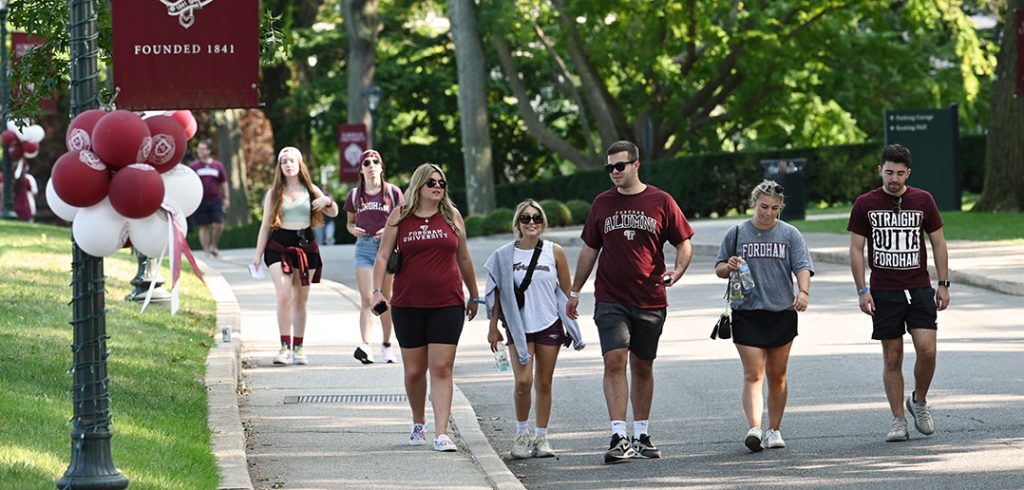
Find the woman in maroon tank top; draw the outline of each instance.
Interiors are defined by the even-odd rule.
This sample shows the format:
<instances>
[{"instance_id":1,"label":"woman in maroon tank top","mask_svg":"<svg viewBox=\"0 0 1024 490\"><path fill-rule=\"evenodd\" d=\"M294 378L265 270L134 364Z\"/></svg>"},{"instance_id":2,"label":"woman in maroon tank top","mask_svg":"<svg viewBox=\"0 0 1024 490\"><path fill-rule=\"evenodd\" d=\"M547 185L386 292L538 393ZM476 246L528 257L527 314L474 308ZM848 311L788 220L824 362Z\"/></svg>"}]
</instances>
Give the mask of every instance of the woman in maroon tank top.
<instances>
[{"instance_id":1,"label":"woman in maroon tank top","mask_svg":"<svg viewBox=\"0 0 1024 490\"><path fill-rule=\"evenodd\" d=\"M413 174L405 194L406 204L393 211L388 219L374 266L372 304L388 306L382 287L385 276L385 265L396 246L402 257L401 269L395 274L392 296L390 302L395 333L401 349L405 374L405 386L412 413L413 424L409 439L411 445L426 444L425 426L426 374L430 373L431 399L435 422L434 450L446 452L456 451L457 447L446 434L451 408L453 389L452 373L457 346L465 318L473 319L482 300L479 296L473 266L468 250L463 219L449 198L444 173L436 164L422 164ZM462 286L463 282L470 293L470 301L466 301Z\"/></svg>"}]
</instances>

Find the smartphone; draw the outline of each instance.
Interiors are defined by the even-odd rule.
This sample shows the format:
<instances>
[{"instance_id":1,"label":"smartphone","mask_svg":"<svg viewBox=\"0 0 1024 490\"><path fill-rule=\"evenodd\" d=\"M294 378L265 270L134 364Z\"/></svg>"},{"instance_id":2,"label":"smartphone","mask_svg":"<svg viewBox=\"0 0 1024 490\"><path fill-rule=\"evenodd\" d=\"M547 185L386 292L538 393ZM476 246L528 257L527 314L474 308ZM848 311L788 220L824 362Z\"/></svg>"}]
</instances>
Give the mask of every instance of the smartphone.
<instances>
[{"instance_id":1,"label":"smartphone","mask_svg":"<svg viewBox=\"0 0 1024 490\"><path fill-rule=\"evenodd\" d=\"M382 300L373 306L372 309L373 313L378 316L386 312L388 308L386 301Z\"/></svg>"},{"instance_id":2,"label":"smartphone","mask_svg":"<svg viewBox=\"0 0 1024 490\"><path fill-rule=\"evenodd\" d=\"M671 275L665 275L662 279L663 284L667 284L666 285L671 283L672 279Z\"/></svg>"}]
</instances>

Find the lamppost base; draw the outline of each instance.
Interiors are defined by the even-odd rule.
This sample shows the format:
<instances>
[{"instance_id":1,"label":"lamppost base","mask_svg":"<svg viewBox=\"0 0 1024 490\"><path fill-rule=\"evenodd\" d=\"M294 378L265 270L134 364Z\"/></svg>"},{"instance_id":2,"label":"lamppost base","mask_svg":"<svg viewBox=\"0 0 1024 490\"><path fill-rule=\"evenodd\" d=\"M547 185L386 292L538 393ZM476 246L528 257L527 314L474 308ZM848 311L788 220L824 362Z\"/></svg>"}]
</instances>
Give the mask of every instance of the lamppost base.
<instances>
[{"instance_id":1,"label":"lamppost base","mask_svg":"<svg viewBox=\"0 0 1024 490\"><path fill-rule=\"evenodd\" d=\"M111 456L109 431L101 431L96 433L89 432L76 434L72 433L72 456L70 465L63 476L55 482L58 489L123 489L129 486L129 480L114 464Z\"/></svg>"},{"instance_id":2,"label":"lamppost base","mask_svg":"<svg viewBox=\"0 0 1024 490\"><path fill-rule=\"evenodd\" d=\"M158 284L154 289L150 298L150 302L153 304L169 304L171 300L171 294L164 289L160 289ZM130 301L141 302L145 300L149 288L148 284L146 284L128 294L125 298L126 301Z\"/></svg>"}]
</instances>

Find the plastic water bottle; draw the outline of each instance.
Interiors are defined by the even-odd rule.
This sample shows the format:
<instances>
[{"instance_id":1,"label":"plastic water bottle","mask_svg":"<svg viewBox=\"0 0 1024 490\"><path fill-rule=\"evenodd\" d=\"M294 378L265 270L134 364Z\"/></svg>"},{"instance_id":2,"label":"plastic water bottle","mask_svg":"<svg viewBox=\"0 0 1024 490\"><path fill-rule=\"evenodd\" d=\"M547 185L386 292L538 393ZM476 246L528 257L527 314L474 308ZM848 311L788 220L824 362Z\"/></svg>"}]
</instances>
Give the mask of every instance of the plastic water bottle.
<instances>
[{"instance_id":1,"label":"plastic water bottle","mask_svg":"<svg viewBox=\"0 0 1024 490\"><path fill-rule=\"evenodd\" d=\"M500 372L503 371L508 371L510 368L509 353L507 347L502 344L499 349L494 353L496 370Z\"/></svg>"},{"instance_id":2,"label":"plastic water bottle","mask_svg":"<svg viewBox=\"0 0 1024 490\"><path fill-rule=\"evenodd\" d=\"M739 301L743 300L745 296L743 292L742 281L739 279L737 270L730 273L729 286L729 301Z\"/></svg>"},{"instance_id":3,"label":"plastic water bottle","mask_svg":"<svg viewBox=\"0 0 1024 490\"><path fill-rule=\"evenodd\" d=\"M754 289L755 285L749 266L745 261L742 261L739 270L739 276L743 291L747 293L751 292Z\"/></svg>"}]
</instances>

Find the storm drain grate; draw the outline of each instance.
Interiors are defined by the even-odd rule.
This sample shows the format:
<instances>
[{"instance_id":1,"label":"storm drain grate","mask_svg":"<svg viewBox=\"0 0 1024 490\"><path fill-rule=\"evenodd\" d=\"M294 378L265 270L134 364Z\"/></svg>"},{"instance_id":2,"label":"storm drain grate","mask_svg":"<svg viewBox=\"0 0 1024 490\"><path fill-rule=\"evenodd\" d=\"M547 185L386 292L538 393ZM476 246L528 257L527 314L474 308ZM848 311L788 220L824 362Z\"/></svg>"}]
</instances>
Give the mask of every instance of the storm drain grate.
<instances>
[{"instance_id":1,"label":"storm drain grate","mask_svg":"<svg viewBox=\"0 0 1024 490\"><path fill-rule=\"evenodd\" d=\"M286 396L284 400L284 404L305 404L314 403L343 404L366 403L402 403L407 402L407 396L404 394L359 394L357 395L312 395Z\"/></svg>"}]
</instances>

